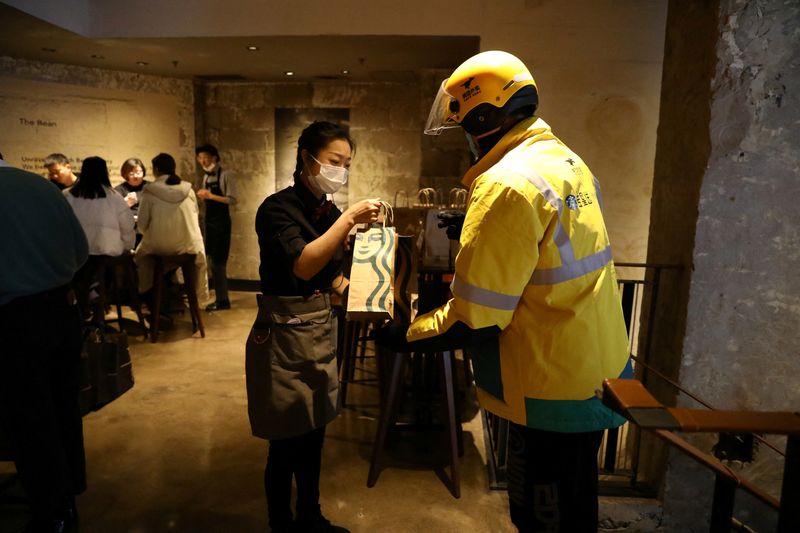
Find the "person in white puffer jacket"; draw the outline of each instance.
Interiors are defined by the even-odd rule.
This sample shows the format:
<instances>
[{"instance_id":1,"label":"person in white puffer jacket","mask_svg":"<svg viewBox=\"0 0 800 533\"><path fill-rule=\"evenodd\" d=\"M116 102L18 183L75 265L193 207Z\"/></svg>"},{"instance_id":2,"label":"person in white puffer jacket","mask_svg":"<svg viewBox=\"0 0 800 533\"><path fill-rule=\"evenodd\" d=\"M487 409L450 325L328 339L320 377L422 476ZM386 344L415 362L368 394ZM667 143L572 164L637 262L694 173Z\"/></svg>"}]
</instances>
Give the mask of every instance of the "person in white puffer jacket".
<instances>
[{"instance_id":1,"label":"person in white puffer jacket","mask_svg":"<svg viewBox=\"0 0 800 533\"><path fill-rule=\"evenodd\" d=\"M153 174L157 178L143 190L140 201L137 225L143 236L135 254L139 280L139 292L144 293L152 288L154 264L153 255L197 254L195 263L197 283L196 291L198 300L201 304L209 299L208 293L207 266L204 244L199 224L197 199L190 183L182 180L175 173L176 166L174 158L168 154L163 153L156 156L152 161Z\"/></svg>"},{"instance_id":2,"label":"person in white puffer jacket","mask_svg":"<svg viewBox=\"0 0 800 533\"><path fill-rule=\"evenodd\" d=\"M82 163L81 177L75 185L63 193L72 208L86 235L89 245L90 256L119 256L133 249L135 240L134 217L121 195L112 189L106 161L97 156L84 159Z\"/></svg>"},{"instance_id":3,"label":"person in white puffer jacket","mask_svg":"<svg viewBox=\"0 0 800 533\"><path fill-rule=\"evenodd\" d=\"M104 320L104 303L99 297L102 292L101 288L104 283L102 266L105 256L117 257L130 252L135 244L134 218L123 197L111 188L106 160L94 155L83 160L81 170L81 178L71 187L62 192L80 223L89 244L89 259L76 274L74 280L78 301L84 320L91 320L96 324L102 324Z\"/></svg>"}]
</instances>

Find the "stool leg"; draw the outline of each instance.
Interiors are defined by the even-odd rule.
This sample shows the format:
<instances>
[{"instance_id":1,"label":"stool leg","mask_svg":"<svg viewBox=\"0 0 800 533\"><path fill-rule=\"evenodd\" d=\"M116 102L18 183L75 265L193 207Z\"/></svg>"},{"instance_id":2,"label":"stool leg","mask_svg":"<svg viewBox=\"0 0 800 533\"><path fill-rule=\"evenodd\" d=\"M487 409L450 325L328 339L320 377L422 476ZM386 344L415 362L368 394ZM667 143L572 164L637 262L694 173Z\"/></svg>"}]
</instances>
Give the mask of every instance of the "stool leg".
<instances>
[{"instance_id":1,"label":"stool leg","mask_svg":"<svg viewBox=\"0 0 800 533\"><path fill-rule=\"evenodd\" d=\"M349 382L353 382L355 378L355 370L357 353L358 338L360 334L360 328L362 323L356 321L354 331L352 332L353 340L351 345L350 364L348 368L347 379ZM366 330L363 333L365 337L367 334ZM363 356L361 361L364 362ZM363 343L366 344L366 339Z\"/></svg>"},{"instance_id":2,"label":"stool leg","mask_svg":"<svg viewBox=\"0 0 800 533\"><path fill-rule=\"evenodd\" d=\"M350 368L353 364L352 350L354 345L352 343L353 331L356 325L353 321L346 321L345 326L344 339L341 356L342 364L340 382L340 394L342 407L346 407L347 403L347 391L350 380Z\"/></svg>"},{"instance_id":3,"label":"stool leg","mask_svg":"<svg viewBox=\"0 0 800 533\"><path fill-rule=\"evenodd\" d=\"M193 332L196 331L195 327L195 322L201 333L201 337L205 338L205 333L196 292L196 278L194 268L195 268L194 263L182 265L182 268L187 289L187 296L189 301L190 313L192 316L193 328Z\"/></svg>"},{"instance_id":4,"label":"stool leg","mask_svg":"<svg viewBox=\"0 0 800 533\"><path fill-rule=\"evenodd\" d=\"M148 337L148 331L145 325L144 318L142 312L141 303L138 296L138 277L132 260L124 269L125 273L125 284L128 288L130 303L130 307L133 309L142 328L144 337Z\"/></svg>"},{"instance_id":5,"label":"stool leg","mask_svg":"<svg viewBox=\"0 0 800 533\"><path fill-rule=\"evenodd\" d=\"M460 423L456 418L453 371L452 365L453 351L440 353L443 367L444 391L446 399L446 415L449 437L451 464L451 478L454 498L460 498L460 488L458 432L457 427Z\"/></svg>"},{"instance_id":6,"label":"stool leg","mask_svg":"<svg viewBox=\"0 0 800 533\"><path fill-rule=\"evenodd\" d=\"M375 441L374 441L370 467L368 475L367 486L372 488L375 484L379 475L378 464L382 452L384 448L387 435L392 422L399 391L401 391L406 358L406 353L395 353L395 358L386 401L380 413Z\"/></svg>"},{"instance_id":7,"label":"stool leg","mask_svg":"<svg viewBox=\"0 0 800 533\"><path fill-rule=\"evenodd\" d=\"M157 342L159 330L160 314L161 301L162 297L163 271L163 264L161 260L157 258L155 260L153 286L153 308L151 311L151 342L153 343Z\"/></svg>"}]
</instances>

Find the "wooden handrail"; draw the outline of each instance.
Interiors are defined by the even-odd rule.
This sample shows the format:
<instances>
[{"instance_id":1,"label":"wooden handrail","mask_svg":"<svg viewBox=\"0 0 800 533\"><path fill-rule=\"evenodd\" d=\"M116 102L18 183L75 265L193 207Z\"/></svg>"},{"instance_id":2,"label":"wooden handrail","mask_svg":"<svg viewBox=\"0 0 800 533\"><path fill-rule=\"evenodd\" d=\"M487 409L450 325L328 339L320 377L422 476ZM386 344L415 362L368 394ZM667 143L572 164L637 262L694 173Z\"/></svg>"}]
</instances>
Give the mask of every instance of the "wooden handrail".
<instances>
[{"instance_id":1,"label":"wooden handrail","mask_svg":"<svg viewBox=\"0 0 800 533\"><path fill-rule=\"evenodd\" d=\"M748 480L740 477L731 469L715 457L702 451L671 431L697 432L759 433L789 435L791 440L800 437L800 413L784 412L728 411L671 408L666 407L650 394L638 380L626 379L606 379L603 384L602 400L605 405L629 419L643 429L651 430L658 436L713 471L720 478L724 478L780 512L781 506L779 501Z\"/></svg>"},{"instance_id":2,"label":"wooden handrail","mask_svg":"<svg viewBox=\"0 0 800 533\"><path fill-rule=\"evenodd\" d=\"M708 410L665 407L646 390L640 381L629 379L609 379L604 381L603 401L611 408L630 419L644 429L665 429L692 432L754 433L788 435L800 435L800 413L786 412L734 411Z\"/></svg>"}]
</instances>

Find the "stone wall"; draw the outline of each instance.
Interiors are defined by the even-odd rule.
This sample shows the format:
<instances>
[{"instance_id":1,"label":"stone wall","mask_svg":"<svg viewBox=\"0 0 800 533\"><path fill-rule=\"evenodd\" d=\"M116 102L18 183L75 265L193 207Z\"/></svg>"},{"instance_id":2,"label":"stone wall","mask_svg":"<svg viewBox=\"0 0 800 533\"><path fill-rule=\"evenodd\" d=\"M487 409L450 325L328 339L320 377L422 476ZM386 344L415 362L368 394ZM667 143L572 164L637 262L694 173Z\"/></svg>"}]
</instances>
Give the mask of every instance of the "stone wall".
<instances>
[{"instance_id":1,"label":"stone wall","mask_svg":"<svg viewBox=\"0 0 800 533\"><path fill-rule=\"evenodd\" d=\"M800 211L795 204L800 190L800 136L796 127L800 116L800 33L800 6L776 0L758 2L731 0L701 4L685 0L670 5L651 226L649 261L680 261L686 274L673 285L671 328L663 328L654 353L658 362L676 370L682 384L719 409L796 411L800 405L798 344L795 333L800 316L800 233ZM671 452L664 491L665 525L675 531L707 531L714 476L680 454ZM763 445L756 461L735 471L777 496L780 491L783 459ZM735 516L758 530L774 530L776 514L738 491ZM692 436L693 444L708 452L715 441L714 436ZM680 395L678 405L698 407L692 400ZM781 449L785 440L770 438Z\"/></svg>"},{"instance_id":2,"label":"stone wall","mask_svg":"<svg viewBox=\"0 0 800 533\"><path fill-rule=\"evenodd\" d=\"M31 109L41 108L45 92L53 99L64 99L75 114L73 128L68 124L51 138L52 146L33 148L44 156L55 151L60 151L59 146L81 144L93 153L76 154L82 157L97 155L114 161L109 171L119 180L119 165L125 157L136 156L147 162L161 150L174 152L180 175L189 176L194 175L194 115L192 85L190 81L54 63L47 63L0 56L0 76L10 81L0 84L0 98L16 94L12 87L39 83L40 91L33 89L28 102ZM126 102L129 108L123 116L129 115L128 124L104 123L108 116L78 116L77 101L96 104L99 110ZM157 100L158 113L144 113L153 100ZM150 140L156 137L166 139L167 146L156 145ZM20 165L11 153L7 153L10 162ZM120 133L120 128L130 127L130 134ZM87 125L96 127L76 127L81 121ZM142 113L137 115L137 105ZM141 120L141 116L146 116L148 120Z\"/></svg>"}]
</instances>

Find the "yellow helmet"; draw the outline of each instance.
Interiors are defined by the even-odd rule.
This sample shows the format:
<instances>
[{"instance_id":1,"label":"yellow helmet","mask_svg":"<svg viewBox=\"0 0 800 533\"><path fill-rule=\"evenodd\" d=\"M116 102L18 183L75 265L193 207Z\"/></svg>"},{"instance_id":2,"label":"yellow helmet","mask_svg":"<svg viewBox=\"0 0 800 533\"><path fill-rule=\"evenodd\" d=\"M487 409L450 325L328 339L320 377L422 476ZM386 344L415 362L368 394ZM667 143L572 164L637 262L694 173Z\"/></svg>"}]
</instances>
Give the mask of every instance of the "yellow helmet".
<instances>
[{"instance_id":1,"label":"yellow helmet","mask_svg":"<svg viewBox=\"0 0 800 533\"><path fill-rule=\"evenodd\" d=\"M538 93L534 79L527 67L514 55L501 51L486 51L478 54L465 61L453 72L451 76L443 81L433 105L425 127L425 134L438 135L442 130L460 126L473 135L481 135L496 129L509 114L526 106L533 106L530 113L532 116L538 104Z\"/></svg>"}]
</instances>

